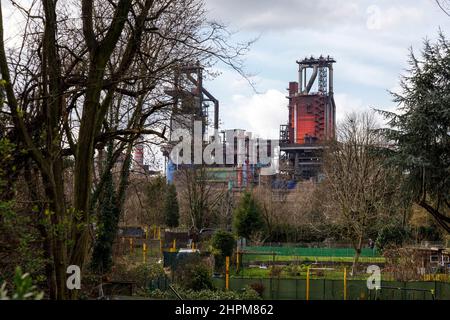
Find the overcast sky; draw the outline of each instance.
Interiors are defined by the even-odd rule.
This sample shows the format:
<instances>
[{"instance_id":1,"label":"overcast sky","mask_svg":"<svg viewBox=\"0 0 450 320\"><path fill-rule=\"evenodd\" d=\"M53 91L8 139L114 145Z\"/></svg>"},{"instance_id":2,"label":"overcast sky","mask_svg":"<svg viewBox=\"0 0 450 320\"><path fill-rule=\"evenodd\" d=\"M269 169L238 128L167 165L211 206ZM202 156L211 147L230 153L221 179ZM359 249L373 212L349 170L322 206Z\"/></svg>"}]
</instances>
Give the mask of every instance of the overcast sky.
<instances>
[{"instance_id":1,"label":"overcast sky","mask_svg":"<svg viewBox=\"0 0 450 320\"><path fill-rule=\"evenodd\" d=\"M227 24L230 30L237 31L234 41L246 41L259 38L247 56L245 67L247 72L256 75L252 80L256 83L257 94L236 72L222 66L216 66L221 73L218 78L206 82L207 89L221 101L221 129L245 129L265 138L278 138L280 124L287 124L287 87L289 82L297 80L297 66L295 61L311 55L330 55L337 60L335 67L335 96L338 120L350 111L366 110L372 107L395 110L388 91L397 91L399 75L406 71L409 47L420 52L424 38L436 39L439 28L450 37L450 18L441 11L434 0L272 0L204 0L208 10L209 18ZM21 37L13 37L21 32L19 27L21 15L11 5L9 1L2 1L7 46Z\"/></svg>"},{"instance_id":2,"label":"overcast sky","mask_svg":"<svg viewBox=\"0 0 450 320\"><path fill-rule=\"evenodd\" d=\"M450 18L441 11L434 0L205 0L210 20L216 20L225 24L233 31L237 31L234 41L246 41L258 38L246 58L245 68L248 73L256 75L252 80L256 83L257 94L236 72L222 66L217 66L222 75L206 84L208 88L221 102L221 129L242 128L266 138L278 138L280 124L287 124L287 87L289 82L297 80L297 69L296 60L309 56L332 55L337 61L335 68L335 97L339 121L347 111L362 110L372 107L394 109L388 90L397 91L399 77L407 66L408 51L411 46L416 52L422 49L423 38L435 39L440 28L450 37ZM7 44L21 37L13 37L20 32L19 23L21 16L6 0L3 8Z\"/></svg>"},{"instance_id":3,"label":"overcast sky","mask_svg":"<svg viewBox=\"0 0 450 320\"><path fill-rule=\"evenodd\" d=\"M450 18L442 12L433 0L381 0L377 1L357 0L280 0L276 1L262 0L206 0L210 18L227 24L230 29L239 31L235 39L241 41L259 37L246 58L246 71L256 75L258 95L239 75L221 66L222 76L207 84L209 91L215 94L221 103L221 116L222 128L240 128L252 131L263 137L277 138L280 124L287 123L287 87L289 81L296 81L297 74L296 60L312 55L332 55L337 61L335 68L335 97L339 120L348 111L367 109L371 107L394 109L388 90L398 90L398 79L407 66L408 51L411 46L417 52L422 48L423 38L435 39L440 27L446 34L450 29Z\"/></svg>"}]
</instances>

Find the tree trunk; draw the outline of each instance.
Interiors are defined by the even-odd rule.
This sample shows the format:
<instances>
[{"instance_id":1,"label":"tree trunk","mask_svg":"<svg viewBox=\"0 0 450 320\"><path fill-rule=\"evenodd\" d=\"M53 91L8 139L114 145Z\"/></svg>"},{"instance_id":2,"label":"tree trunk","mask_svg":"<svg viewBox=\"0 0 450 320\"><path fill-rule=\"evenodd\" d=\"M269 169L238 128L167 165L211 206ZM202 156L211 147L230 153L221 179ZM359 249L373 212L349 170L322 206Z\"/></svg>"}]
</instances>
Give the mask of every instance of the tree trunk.
<instances>
[{"instance_id":1,"label":"tree trunk","mask_svg":"<svg viewBox=\"0 0 450 320\"><path fill-rule=\"evenodd\" d=\"M355 249L355 254L352 266L351 273L352 276L356 274L357 272L357 270L358 264L362 249L362 242L363 240L362 235L359 239L357 244L354 249Z\"/></svg>"},{"instance_id":2,"label":"tree trunk","mask_svg":"<svg viewBox=\"0 0 450 320\"><path fill-rule=\"evenodd\" d=\"M45 271L47 283L49 290L49 296L51 300L55 300L57 297L57 287L54 269L54 264L52 263L53 257L53 248L51 239L48 231L44 223L38 222L37 228L42 238L42 247L46 261L45 264ZM37 173L33 174L32 165L33 164L29 163L24 167L24 175L27 185L28 189L28 193L30 194L31 201L38 202L39 196L37 190L39 190ZM42 217L45 209L43 205L39 205L39 213L40 217L37 219L45 219L45 217Z\"/></svg>"},{"instance_id":3,"label":"tree trunk","mask_svg":"<svg viewBox=\"0 0 450 320\"><path fill-rule=\"evenodd\" d=\"M47 209L50 216L51 224L51 229L47 233L49 240L52 244L52 250L56 288L56 298L62 300L67 299L66 276L66 270L68 265L67 252L67 230L64 229L67 221L65 218L67 213L64 194L63 183L62 160L56 160L51 167L52 176L43 176L43 179L45 187L46 198L49 200Z\"/></svg>"}]
</instances>

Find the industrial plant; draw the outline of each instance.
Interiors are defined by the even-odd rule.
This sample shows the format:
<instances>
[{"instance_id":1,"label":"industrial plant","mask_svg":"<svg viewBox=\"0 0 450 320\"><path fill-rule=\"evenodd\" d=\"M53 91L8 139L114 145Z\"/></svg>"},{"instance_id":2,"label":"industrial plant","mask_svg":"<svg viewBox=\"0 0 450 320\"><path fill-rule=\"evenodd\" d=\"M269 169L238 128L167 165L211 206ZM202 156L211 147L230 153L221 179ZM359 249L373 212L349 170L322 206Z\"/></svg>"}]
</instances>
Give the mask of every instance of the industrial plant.
<instances>
[{"instance_id":1,"label":"industrial plant","mask_svg":"<svg viewBox=\"0 0 450 320\"><path fill-rule=\"evenodd\" d=\"M318 304L276 303L283 300L450 300L450 41L444 31L450 27L450 0L337 1L103 0L12 0L0 2L0 300L146 300L142 308L163 320L195 316L205 318L266 318L287 319L309 305L315 317L322 314ZM107 305L129 317L131 309ZM23 309L9 303L16 318ZM0 302L0 318L3 314L8 304ZM66 310L54 314L63 319ZM107 318L102 307L98 316Z\"/></svg>"},{"instance_id":2,"label":"industrial plant","mask_svg":"<svg viewBox=\"0 0 450 320\"><path fill-rule=\"evenodd\" d=\"M170 132L179 129L186 129L194 136L194 125L196 121L201 123L201 142L204 148L210 143L219 143L220 147L215 152L221 154L222 163L200 164L207 168L209 182L226 184L231 188L241 188L263 183L272 184L277 189L280 185L291 189L300 181L318 181L321 176L322 153L326 143L335 137L336 117L336 106L333 95L333 64L337 62L329 56L316 58L312 57L297 61L298 69L298 81L289 83L287 101L289 116L286 124L280 124L280 140L267 140L252 137L252 133L242 129L219 130L220 117L219 100L204 87L203 82L202 67L198 64L179 68L174 80L174 86L166 91L174 98L173 112L170 121ZM171 141L163 147L166 166L167 182L173 182L175 172L186 165L176 165L169 155L177 141ZM260 160L260 154L263 149L270 162ZM136 159L142 161L141 148L136 148Z\"/></svg>"}]
</instances>

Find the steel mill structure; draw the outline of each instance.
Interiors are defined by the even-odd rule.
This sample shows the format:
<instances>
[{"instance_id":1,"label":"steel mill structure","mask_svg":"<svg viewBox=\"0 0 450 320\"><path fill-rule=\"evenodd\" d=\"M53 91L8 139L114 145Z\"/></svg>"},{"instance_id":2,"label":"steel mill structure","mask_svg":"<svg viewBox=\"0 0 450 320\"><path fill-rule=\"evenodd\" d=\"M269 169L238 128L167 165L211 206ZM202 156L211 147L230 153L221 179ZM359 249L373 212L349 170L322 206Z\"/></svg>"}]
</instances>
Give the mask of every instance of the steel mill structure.
<instances>
[{"instance_id":1,"label":"steel mill structure","mask_svg":"<svg viewBox=\"0 0 450 320\"><path fill-rule=\"evenodd\" d=\"M267 151L267 156L272 157L272 144L268 141L261 139L254 139L251 132L241 129L219 130L219 101L203 86L203 69L200 63L179 67L174 74L174 86L164 91L173 98L173 107L170 119L170 132L179 129L184 129L192 133L201 132L202 137L200 142L198 136L191 140L192 146L197 141L205 147L217 138L217 143L214 153L216 160L223 159L217 163L198 165L175 164L169 156L174 147L179 141L170 141L162 147L162 152L166 159L166 176L167 182L172 183L176 178L176 173L181 169L205 168L207 172L207 180L214 183L227 184L229 189L234 188L244 188L260 182L261 176L267 176L267 172L271 173L270 169L267 164L262 164L259 152L261 148ZM211 103L214 108L213 117L208 110ZM191 150L191 162L195 160L194 150ZM195 128L194 121L201 124L201 128ZM208 128L212 129L211 124L215 136L208 132Z\"/></svg>"},{"instance_id":2,"label":"steel mill structure","mask_svg":"<svg viewBox=\"0 0 450 320\"><path fill-rule=\"evenodd\" d=\"M335 138L336 107L333 95L333 65L336 61L329 56L325 57L316 58L312 57L297 62L299 67L298 76L298 82L289 82L289 120L287 125L281 125L280 132L280 150L282 154L280 164L280 173L287 175L292 179L299 180L318 179L322 162L322 154L325 141Z\"/></svg>"}]
</instances>

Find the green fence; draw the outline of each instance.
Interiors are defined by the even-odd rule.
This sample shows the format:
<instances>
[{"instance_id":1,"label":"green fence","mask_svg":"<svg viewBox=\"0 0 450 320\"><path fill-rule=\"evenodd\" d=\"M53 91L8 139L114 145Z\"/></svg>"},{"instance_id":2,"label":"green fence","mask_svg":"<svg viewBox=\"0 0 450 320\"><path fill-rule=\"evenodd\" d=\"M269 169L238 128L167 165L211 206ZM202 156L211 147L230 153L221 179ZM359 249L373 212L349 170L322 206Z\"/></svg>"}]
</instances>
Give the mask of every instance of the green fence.
<instances>
[{"instance_id":1,"label":"green fence","mask_svg":"<svg viewBox=\"0 0 450 320\"><path fill-rule=\"evenodd\" d=\"M260 247L248 246L244 248L244 252L250 252L253 254L261 253L263 254L274 253L278 255L285 256L295 256L318 257L353 257L355 254L355 250L352 248L319 248L297 247ZM380 256L376 249L364 248L361 253L360 257L378 257Z\"/></svg>"},{"instance_id":2,"label":"green fence","mask_svg":"<svg viewBox=\"0 0 450 320\"><path fill-rule=\"evenodd\" d=\"M347 300L368 300L372 299L387 300L450 300L450 283L440 282L412 282L382 281L381 285L382 289L378 291L372 290L368 290L366 281L360 280L349 280L347 283ZM258 283L264 285L263 299L286 300L306 300L306 279L286 279L266 278L262 279L248 278L230 278L230 289L238 291L251 284ZM309 296L310 300L344 300L344 284L342 280L315 279L310 281L310 289ZM215 278L214 281L217 288L225 288L225 280L222 278Z\"/></svg>"}]
</instances>

